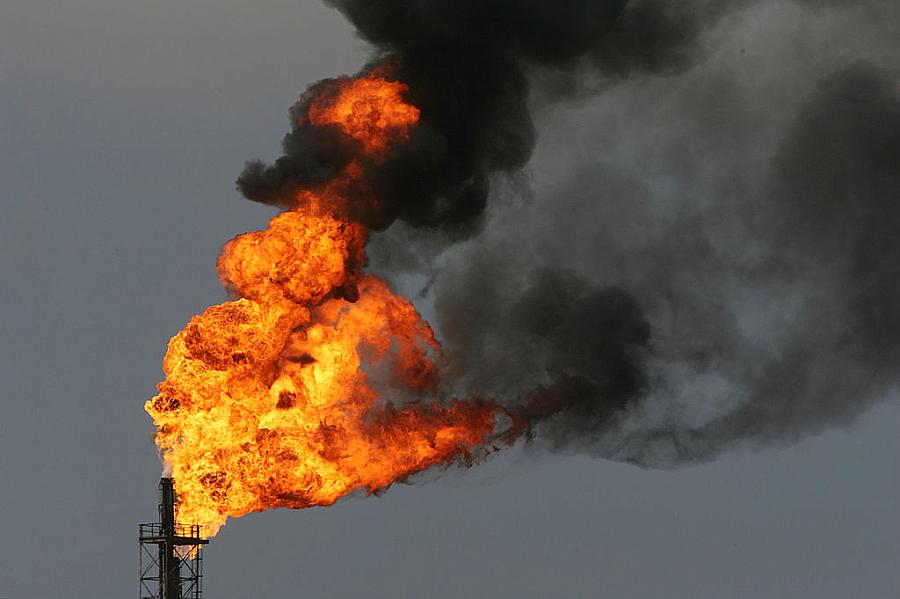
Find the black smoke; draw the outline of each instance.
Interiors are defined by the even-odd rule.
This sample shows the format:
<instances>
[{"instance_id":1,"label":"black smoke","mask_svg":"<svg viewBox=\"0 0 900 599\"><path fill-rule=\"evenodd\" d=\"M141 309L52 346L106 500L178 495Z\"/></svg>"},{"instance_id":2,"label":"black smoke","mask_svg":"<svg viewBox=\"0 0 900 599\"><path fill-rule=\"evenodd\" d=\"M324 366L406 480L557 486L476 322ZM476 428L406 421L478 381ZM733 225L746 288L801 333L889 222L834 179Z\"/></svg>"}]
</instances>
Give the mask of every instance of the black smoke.
<instances>
[{"instance_id":1,"label":"black smoke","mask_svg":"<svg viewBox=\"0 0 900 599\"><path fill-rule=\"evenodd\" d=\"M373 64L391 65L391 76L409 85L408 99L422 110L422 122L386 162L365 165L365 179L381 200L380 212L354 215L374 229L401 222L369 247L377 271L425 270L430 279L422 294L434 300L435 320L447 357L443 386L447 395L497 398L532 425L535 442L649 466L669 466L711 459L734 448L790 443L834 426L848 424L895 388L900 374L900 240L900 98L895 77L865 62L834 68L810 88L786 68L760 110L747 107L761 101L738 82L758 75L742 52L728 62L730 72L693 75L708 57L709 31L727 32L744 9L758 5L810 15L846 11L830 25L839 40L851 17L881 23L895 8L882 0L784 3L745 0L669 1L430 0L387 2L329 0L377 50ZM600 77L600 94L614 94L618 86L657 91L663 99L687 104L682 123L660 125L660 140L687 135L644 154L663 167L648 175L638 156L575 167L569 183L519 220L486 210L504 174L514 174L530 163L537 141L533 87L543 86L541 99L581 98L582 80ZM281 205L295 188L321 185L359 156L359 148L338 130L296 125L284 140L284 155L271 166L251 162L237 183L249 199ZM783 62L822 70L823 55L837 61L833 48L821 48L815 59L784 55ZM699 186L660 201L654 176L667 187ZM482 233L447 251L440 240L465 238L480 223ZM292 110L299 115L326 81L314 85ZM653 140L641 121L624 133ZM433 255L449 252L437 265L424 258L423 246ZM615 106L626 119L633 107L621 102ZM577 247L589 247L588 257L574 258ZM777 73L781 60L765 63ZM692 140L691 125L704 133Z\"/></svg>"},{"instance_id":2,"label":"black smoke","mask_svg":"<svg viewBox=\"0 0 900 599\"><path fill-rule=\"evenodd\" d=\"M531 272L520 282L497 274L504 269L504 263L485 258L474 268L461 270L447 282L452 289L442 289L435 306L447 335L442 338L449 355L454 356L444 376L467 388L467 392L487 393L494 397L506 398L515 413L534 424L552 417L553 425L574 435L598 431L646 390L648 380L642 364L651 336L651 327L637 301L621 287L593 287L573 273L548 268Z\"/></svg>"},{"instance_id":3,"label":"black smoke","mask_svg":"<svg viewBox=\"0 0 900 599\"><path fill-rule=\"evenodd\" d=\"M416 226L466 231L484 214L494 174L516 172L528 163L537 138L529 104L529 70L537 68L559 73L573 73L588 67L614 77L671 71L689 64L700 32L719 17L726 2L702 2L686 8L661 0L568 0L562 3L543 0L449 0L374 2L367 0L327 0L353 23L359 35L377 48L374 63L390 66L391 76L409 85L408 100L421 110L421 121L406 144L396 150L387 162L365 163L366 194L375 193L381 203L379 212L353 214L371 228L382 229L399 219ZM284 155L269 166L257 161L249 163L237 181L240 191L249 199L279 205L290 205L294 189L320 186L360 153L337 127L318 128L300 124L296 116L304 113L312 96L330 84L327 80L312 86L292 110L293 129L283 140Z\"/></svg>"},{"instance_id":4,"label":"black smoke","mask_svg":"<svg viewBox=\"0 0 900 599\"><path fill-rule=\"evenodd\" d=\"M508 241L490 246L474 242L460 262L436 276L435 305L440 333L452 362L447 375L461 392L487 391L522 406L556 396L559 413L537 411L536 439L557 448L658 467L708 460L734 448L790 443L835 426L850 424L872 404L888 396L900 380L900 132L900 87L891 75L860 62L824 76L796 110L771 159L768 180L707 209L689 206L665 215L641 183L604 166L576 173L549 213L548 231L589 232L597 261L591 267L614 285L590 285L574 275L544 270L529 271L527 254ZM533 252L562 258L576 241L563 235ZM724 238L715 229L730 217L734 220Z\"/></svg>"}]
</instances>

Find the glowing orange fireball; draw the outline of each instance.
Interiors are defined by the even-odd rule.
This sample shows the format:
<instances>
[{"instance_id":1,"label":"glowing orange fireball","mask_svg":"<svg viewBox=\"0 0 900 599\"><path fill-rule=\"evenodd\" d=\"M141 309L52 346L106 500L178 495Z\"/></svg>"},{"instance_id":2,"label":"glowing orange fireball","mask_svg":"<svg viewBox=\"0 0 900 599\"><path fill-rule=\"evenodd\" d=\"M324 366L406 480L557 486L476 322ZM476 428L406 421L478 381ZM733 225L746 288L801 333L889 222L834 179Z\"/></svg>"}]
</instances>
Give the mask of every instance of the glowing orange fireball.
<instances>
[{"instance_id":1,"label":"glowing orange fireball","mask_svg":"<svg viewBox=\"0 0 900 599\"><path fill-rule=\"evenodd\" d=\"M361 272L367 231L344 216L340 179L360 176L354 164L323 190L302 190L298 208L274 217L266 230L238 236L224 246L217 265L222 283L240 299L215 306L196 316L169 343L163 366L166 377L145 407L157 427L156 442L179 487L178 520L201 524L206 535L215 535L227 518L278 507L299 508L330 504L358 488L373 493L406 476L436 464L465 459L493 435L502 410L489 402L458 402L447 405L390 401L379 390L390 389L393 400L435 389L439 375L434 359L440 350L430 328L407 299L394 295L383 281ZM338 125L347 134L361 141L366 157L378 156L406 138L419 119L419 110L403 100L404 85L371 75L341 81L337 92L311 100L306 118L314 125Z\"/></svg>"},{"instance_id":2,"label":"glowing orange fireball","mask_svg":"<svg viewBox=\"0 0 900 599\"><path fill-rule=\"evenodd\" d=\"M378 77L347 80L336 95L315 98L311 103L307 117L313 125L337 125L347 134L363 143L366 152L370 154L387 149L390 143L406 137L409 129L418 123L420 115L418 108L407 103L401 98L407 87L403 84L398 82L390 82Z\"/></svg>"}]
</instances>

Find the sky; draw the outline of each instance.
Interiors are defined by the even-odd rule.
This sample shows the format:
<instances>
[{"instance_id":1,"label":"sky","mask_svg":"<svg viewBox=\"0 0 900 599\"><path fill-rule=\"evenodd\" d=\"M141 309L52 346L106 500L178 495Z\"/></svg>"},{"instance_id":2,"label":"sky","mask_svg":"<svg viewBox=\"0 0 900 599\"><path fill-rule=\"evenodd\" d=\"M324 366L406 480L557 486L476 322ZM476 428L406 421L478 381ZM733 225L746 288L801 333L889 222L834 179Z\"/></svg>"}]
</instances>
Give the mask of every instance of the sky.
<instances>
[{"instance_id":1,"label":"sky","mask_svg":"<svg viewBox=\"0 0 900 599\"><path fill-rule=\"evenodd\" d=\"M830 278L833 246L803 227L808 215L820 229L841 223L820 215L818 203L773 209L767 202L812 193L826 202L846 179L828 174L849 161L843 157L862 155L860 171L885 185L859 188L878 201L896 199L897 187L872 166L893 156L874 158L865 140L895 135L900 19L890 2L738 2L716 21L706 18L689 60L667 67L613 75L592 66L568 71L544 66L532 71L533 156L523 170L497 177L484 219L465 239L439 242L400 222L371 241L371 266L414 300L450 348L490 345L453 324L474 297L458 292L472 285L486 298L495 293L489 282L533 264L562 266L596 285L621 285L642 302L657 341L647 365L667 382L622 429L641 441L613 452L607 442L540 442L516 447L468 471L428 472L377 497L350 497L329 508L272 511L230 521L206 549L204 593L217 599L302 597L613 597L883 599L900 589L900 413L894 379L832 402L810 392L836 384L823 374L801 393L769 393L770 372L790 380L792 372L841 372L840 382L876 379L864 363L895 373L893 337L881 342L877 358L833 327L844 306L843 287L862 279ZM310 82L359 70L372 50L338 11L312 0L113 2L112 0L6 0L0 8L0 597L12 599L138 596L137 523L154 520L160 467L143 402L154 394L167 341L193 314L227 299L215 272L217 251L232 236L263 227L277 209L241 199L234 182L247 160L277 158L289 108ZM861 112L881 119L832 137L850 153L818 154L809 134L827 126L849 84L868 90ZM785 278L757 277L748 288L741 277L775 247L800 240ZM474 353L460 388L491 388L486 376L517 354ZM765 245L739 226L758 213L773 214L791 233L767 236ZM800 343L787 374L765 367L751 377L745 364ZM694 358L714 339L714 368L699 369ZM661 425L679 440L673 447L646 442ZM797 272L818 272L823 278L792 285ZM719 313L736 314L732 335ZM823 175L805 156L831 169Z\"/></svg>"}]
</instances>

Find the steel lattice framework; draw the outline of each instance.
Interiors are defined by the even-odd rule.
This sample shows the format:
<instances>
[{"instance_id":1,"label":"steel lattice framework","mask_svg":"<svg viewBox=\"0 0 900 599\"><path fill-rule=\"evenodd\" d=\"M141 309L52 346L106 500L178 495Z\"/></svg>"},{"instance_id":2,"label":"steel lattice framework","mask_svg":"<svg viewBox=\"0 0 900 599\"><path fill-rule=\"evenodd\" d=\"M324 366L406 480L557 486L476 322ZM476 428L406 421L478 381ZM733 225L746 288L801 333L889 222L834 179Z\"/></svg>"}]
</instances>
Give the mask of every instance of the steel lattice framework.
<instances>
[{"instance_id":1,"label":"steel lattice framework","mask_svg":"<svg viewBox=\"0 0 900 599\"><path fill-rule=\"evenodd\" d=\"M160 482L161 502L159 506L160 522L140 524L139 529L140 557L140 599L200 599L202 588L202 546L209 542L201 536L200 526L176 524L174 516L175 495L173 479L163 478Z\"/></svg>"}]
</instances>

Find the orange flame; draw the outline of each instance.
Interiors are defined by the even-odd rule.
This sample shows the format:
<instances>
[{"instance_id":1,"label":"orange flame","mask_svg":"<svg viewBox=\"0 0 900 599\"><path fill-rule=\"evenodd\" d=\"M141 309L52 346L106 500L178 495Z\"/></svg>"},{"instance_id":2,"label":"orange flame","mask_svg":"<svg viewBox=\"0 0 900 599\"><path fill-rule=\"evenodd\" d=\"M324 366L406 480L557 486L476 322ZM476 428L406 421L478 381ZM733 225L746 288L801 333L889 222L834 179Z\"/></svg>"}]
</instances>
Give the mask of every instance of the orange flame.
<instances>
[{"instance_id":1,"label":"orange flame","mask_svg":"<svg viewBox=\"0 0 900 599\"><path fill-rule=\"evenodd\" d=\"M435 390L438 380L436 357L440 350L431 329L408 300L394 295L383 281L363 273L366 229L348 219L340 188L361 173L352 162L347 171L320 191L301 190L297 209L275 216L266 230L240 235L225 245L217 264L222 281L239 299L208 308L171 339L163 364L166 380L158 385L159 394L144 405L157 427L156 442L179 487L178 520L201 524L205 533L212 537L229 518L277 507L298 508L330 504L359 488L371 494L411 474L437 464L470 459L495 434L498 422L509 414L490 402L420 403L396 404L382 396L378 389L390 389L393 400ZM347 134L361 141L365 157L378 157L406 138L419 119L419 110L403 100L404 85L371 75L342 81L336 93L313 99L304 118L315 125L338 125Z\"/></svg>"},{"instance_id":2,"label":"orange flame","mask_svg":"<svg viewBox=\"0 0 900 599\"><path fill-rule=\"evenodd\" d=\"M361 142L367 155L386 150L391 143L406 138L409 130L418 123L420 115L419 109L405 102L402 96L408 86L398 82L390 82L382 78L370 77L346 81L340 88L336 96L317 97L310 104L307 120L314 125L337 125L348 135Z\"/></svg>"}]
</instances>

